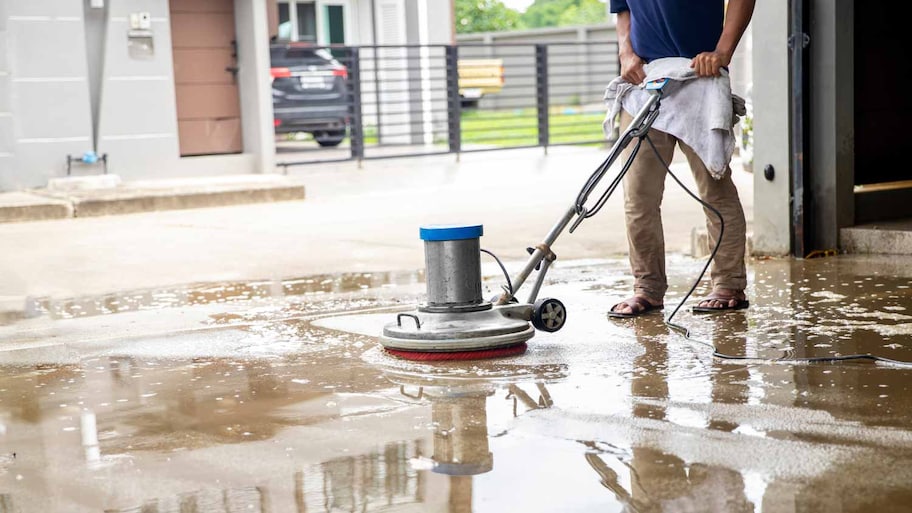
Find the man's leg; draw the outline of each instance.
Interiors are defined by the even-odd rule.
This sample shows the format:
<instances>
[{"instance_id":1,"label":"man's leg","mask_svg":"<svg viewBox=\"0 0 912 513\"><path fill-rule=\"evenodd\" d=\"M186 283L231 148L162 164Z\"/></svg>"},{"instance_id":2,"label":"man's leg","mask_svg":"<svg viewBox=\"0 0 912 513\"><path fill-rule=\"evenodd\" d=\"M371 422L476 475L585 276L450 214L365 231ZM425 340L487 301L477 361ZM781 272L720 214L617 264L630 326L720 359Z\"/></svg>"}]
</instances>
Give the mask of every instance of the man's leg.
<instances>
[{"instance_id":1,"label":"man's leg","mask_svg":"<svg viewBox=\"0 0 912 513\"><path fill-rule=\"evenodd\" d=\"M652 305L662 305L667 286L665 267L665 248L661 214L661 207L666 173L664 165L645 141L623 179L625 214L630 266L635 280L634 295L645 299ZM650 128L649 136L666 162L670 162L674 153L675 139L669 135ZM632 299L614 306L612 311L619 313L635 313L640 310ZM632 116L622 110L621 117L621 132L632 122ZM627 146L619 160L625 163L636 144L635 140Z\"/></svg>"},{"instance_id":2,"label":"man's leg","mask_svg":"<svg viewBox=\"0 0 912 513\"><path fill-rule=\"evenodd\" d=\"M724 221L724 229L723 238L712 264L710 271L714 297L721 298L702 301L698 306L710 308L734 307L738 301L746 299L744 293L747 284L745 258L746 234L746 222L741 202L729 168L721 179L714 179L701 160L689 146L679 143L687 158L697 184L699 196L705 201L719 211ZM706 216L706 224L711 249L717 242L721 224L717 216L708 209L704 209Z\"/></svg>"}]
</instances>

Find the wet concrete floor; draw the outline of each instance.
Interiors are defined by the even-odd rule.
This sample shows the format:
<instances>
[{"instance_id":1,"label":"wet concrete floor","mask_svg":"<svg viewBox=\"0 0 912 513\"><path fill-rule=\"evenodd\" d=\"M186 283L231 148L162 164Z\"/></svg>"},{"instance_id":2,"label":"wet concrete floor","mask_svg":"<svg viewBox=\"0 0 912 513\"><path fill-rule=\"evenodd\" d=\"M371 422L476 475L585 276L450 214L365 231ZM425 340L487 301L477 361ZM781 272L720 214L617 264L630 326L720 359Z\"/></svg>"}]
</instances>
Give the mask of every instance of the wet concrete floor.
<instances>
[{"instance_id":1,"label":"wet concrete floor","mask_svg":"<svg viewBox=\"0 0 912 513\"><path fill-rule=\"evenodd\" d=\"M523 355L484 361L429 363L405 361L386 354L376 339L383 326L424 297L421 272L315 276L274 282L210 284L61 300L36 300L26 318L0 321L0 487L0 512L281 512L346 511L447 512L702 511L807 512L912 511L912 368L864 360L809 364L775 359L869 354L912 362L912 259L841 256L810 260L752 260L749 267L751 309L724 315L696 316L682 308L673 319L691 330L692 341L669 329L660 314L619 321L605 318L608 307L628 294L630 283L623 260L557 262L541 295L559 298L568 308L568 323L559 333L536 333ZM666 316L681 298L703 263L675 256L668 263L673 285L666 300ZM486 266L486 292L497 291L503 279ZM750 357L746 360L714 358L708 343L725 355Z\"/></svg>"}]
</instances>

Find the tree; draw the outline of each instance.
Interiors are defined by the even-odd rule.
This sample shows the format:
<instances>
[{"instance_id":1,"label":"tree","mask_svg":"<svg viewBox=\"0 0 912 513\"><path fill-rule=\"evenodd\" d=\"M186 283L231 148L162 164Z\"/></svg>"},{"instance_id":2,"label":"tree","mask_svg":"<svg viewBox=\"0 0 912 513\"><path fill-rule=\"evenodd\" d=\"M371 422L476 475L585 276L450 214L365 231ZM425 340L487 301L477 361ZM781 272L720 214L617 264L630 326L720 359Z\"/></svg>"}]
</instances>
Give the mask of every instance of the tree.
<instances>
[{"instance_id":1,"label":"tree","mask_svg":"<svg viewBox=\"0 0 912 513\"><path fill-rule=\"evenodd\" d=\"M456 33L463 34L481 32L507 31L522 28L522 24L520 20L520 14L516 11L507 7L499 0L456 0L455 7L455 17Z\"/></svg>"},{"instance_id":2,"label":"tree","mask_svg":"<svg viewBox=\"0 0 912 513\"><path fill-rule=\"evenodd\" d=\"M602 23L607 21L607 13L604 1L598 0L535 0L533 4L521 15L521 22L529 28L553 27Z\"/></svg>"}]
</instances>

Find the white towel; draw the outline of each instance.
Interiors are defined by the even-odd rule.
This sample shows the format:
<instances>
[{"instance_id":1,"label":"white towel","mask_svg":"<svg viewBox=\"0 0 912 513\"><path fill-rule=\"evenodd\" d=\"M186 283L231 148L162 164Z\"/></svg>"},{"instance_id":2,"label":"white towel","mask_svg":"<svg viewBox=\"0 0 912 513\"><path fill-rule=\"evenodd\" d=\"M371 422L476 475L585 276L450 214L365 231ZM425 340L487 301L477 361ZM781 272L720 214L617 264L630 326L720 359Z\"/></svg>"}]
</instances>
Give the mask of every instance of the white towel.
<instances>
[{"instance_id":1,"label":"white towel","mask_svg":"<svg viewBox=\"0 0 912 513\"><path fill-rule=\"evenodd\" d=\"M692 148L701 159L713 177L719 179L724 175L733 154L735 146L734 126L740 116L746 113L744 99L732 93L729 74L723 69L720 77L698 77L690 66L691 59L675 57L654 60L645 65L646 82L663 78L672 79L664 88L658 115L652 126L660 131L673 135ZM605 91L604 99L609 108L602 128L607 136L613 133L616 118L622 108L634 116L645 103L651 93L618 77L610 82Z\"/></svg>"}]
</instances>

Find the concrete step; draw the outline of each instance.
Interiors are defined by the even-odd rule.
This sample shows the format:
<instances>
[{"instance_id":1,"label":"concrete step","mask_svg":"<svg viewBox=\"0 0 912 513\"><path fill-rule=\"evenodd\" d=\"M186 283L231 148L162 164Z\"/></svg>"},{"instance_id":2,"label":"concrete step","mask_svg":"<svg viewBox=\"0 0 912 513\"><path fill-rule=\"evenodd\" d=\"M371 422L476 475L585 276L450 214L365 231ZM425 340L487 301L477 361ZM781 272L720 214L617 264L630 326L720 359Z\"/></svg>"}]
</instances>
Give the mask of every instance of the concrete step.
<instances>
[{"instance_id":1,"label":"concrete step","mask_svg":"<svg viewBox=\"0 0 912 513\"><path fill-rule=\"evenodd\" d=\"M301 200L305 199L305 186L284 176L272 175L250 175L123 182L106 175L104 180L87 183L83 180L71 181L56 180L46 188L0 194L0 222L32 221L73 217L88 217L168 210L214 207L253 203Z\"/></svg>"},{"instance_id":2,"label":"concrete step","mask_svg":"<svg viewBox=\"0 0 912 513\"><path fill-rule=\"evenodd\" d=\"M7 192L0 194L0 223L57 219L73 217L73 205L68 201L25 192Z\"/></svg>"},{"instance_id":3,"label":"concrete step","mask_svg":"<svg viewBox=\"0 0 912 513\"><path fill-rule=\"evenodd\" d=\"M891 221L866 224L840 229L840 250L845 253L860 254L887 254L912 255L912 218Z\"/></svg>"}]
</instances>

